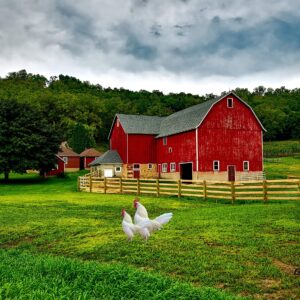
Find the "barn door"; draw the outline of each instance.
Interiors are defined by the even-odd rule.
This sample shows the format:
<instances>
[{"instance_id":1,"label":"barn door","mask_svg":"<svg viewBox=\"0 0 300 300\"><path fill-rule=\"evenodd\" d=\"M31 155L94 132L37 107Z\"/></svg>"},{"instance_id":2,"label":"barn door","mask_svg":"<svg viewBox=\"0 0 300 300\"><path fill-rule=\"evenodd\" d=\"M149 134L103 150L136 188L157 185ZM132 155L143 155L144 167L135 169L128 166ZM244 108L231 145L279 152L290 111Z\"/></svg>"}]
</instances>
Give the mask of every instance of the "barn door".
<instances>
[{"instance_id":1,"label":"barn door","mask_svg":"<svg viewBox=\"0 0 300 300\"><path fill-rule=\"evenodd\" d=\"M180 166L180 171L181 179L192 180L192 163L181 163Z\"/></svg>"},{"instance_id":2,"label":"barn door","mask_svg":"<svg viewBox=\"0 0 300 300\"><path fill-rule=\"evenodd\" d=\"M228 167L228 181L235 181L235 166L233 165L229 166Z\"/></svg>"},{"instance_id":3,"label":"barn door","mask_svg":"<svg viewBox=\"0 0 300 300\"><path fill-rule=\"evenodd\" d=\"M161 164L158 164L158 176L160 179L161 171Z\"/></svg>"},{"instance_id":4,"label":"barn door","mask_svg":"<svg viewBox=\"0 0 300 300\"><path fill-rule=\"evenodd\" d=\"M140 165L138 164L134 164L133 166L133 170L134 178L140 178Z\"/></svg>"}]
</instances>

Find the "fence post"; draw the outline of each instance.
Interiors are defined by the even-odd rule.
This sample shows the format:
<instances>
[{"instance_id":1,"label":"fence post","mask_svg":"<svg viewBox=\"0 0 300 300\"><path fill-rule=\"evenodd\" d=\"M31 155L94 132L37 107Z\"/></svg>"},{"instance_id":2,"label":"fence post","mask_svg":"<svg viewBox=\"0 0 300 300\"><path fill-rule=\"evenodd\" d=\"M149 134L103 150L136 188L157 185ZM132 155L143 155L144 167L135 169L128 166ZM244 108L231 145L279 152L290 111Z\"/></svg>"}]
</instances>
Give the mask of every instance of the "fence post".
<instances>
[{"instance_id":1,"label":"fence post","mask_svg":"<svg viewBox=\"0 0 300 300\"><path fill-rule=\"evenodd\" d=\"M90 186L89 185L90 191L91 193L92 191L92 177L90 174L89 179L89 184Z\"/></svg>"},{"instance_id":2,"label":"fence post","mask_svg":"<svg viewBox=\"0 0 300 300\"><path fill-rule=\"evenodd\" d=\"M204 199L206 202L207 198L207 187L206 180L204 180L203 183L203 189Z\"/></svg>"},{"instance_id":3,"label":"fence post","mask_svg":"<svg viewBox=\"0 0 300 300\"><path fill-rule=\"evenodd\" d=\"M120 177L120 193L123 193L123 186L122 181L122 177Z\"/></svg>"},{"instance_id":4,"label":"fence post","mask_svg":"<svg viewBox=\"0 0 300 300\"><path fill-rule=\"evenodd\" d=\"M103 180L104 186L104 194L106 194L106 188L107 190L106 183L106 177L104 177L104 182Z\"/></svg>"},{"instance_id":5,"label":"fence post","mask_svg":"<svg viewBox=\"0 0 300 300\"><path fill-rule=\"evenodd\" d=\"M140 180L141 179L137 178L137 194L140 195Z\"/></svg>"},{"instance_id":6,"label":"fence post","mask_svg":"<svg viewBox=\"0 0 300 300\"><path fill-rule=\"evenodd\" d=\"M159 179L156 179L156 192L158 198L160 196L159 189Z\"/></svg>"},{"instance_id":7,"label":"fence post","mask_svg":"<svg viewBox=\"0 0 300 300\"><path fill-rule=\"evenodd\" d=\"M179 178L178 183L178 198L182 197L181 196L181 181Z\"/></svg>"},{"instance_id":8,"label":"fence post","mask_svg":"<svg viewBox=\"0 0 300 300\"><path fill-rule=\"evenodd\" d=\"M265 179L263 182L263 187L264 201L265 205L266 204L268 200L267 193L267 182Z\"/></svg>"},{"instance_id":9,"label":"fence post","mask_svg":"<svg viewBox=\"0 0 300 300\"><path fill-rule=\"evenodd\" d=\"M233 205L235 200L236 199L235 190L235 182L233 181L231 181L231 191L232 201L231 201Z\"/></svg>"}]
</instances>

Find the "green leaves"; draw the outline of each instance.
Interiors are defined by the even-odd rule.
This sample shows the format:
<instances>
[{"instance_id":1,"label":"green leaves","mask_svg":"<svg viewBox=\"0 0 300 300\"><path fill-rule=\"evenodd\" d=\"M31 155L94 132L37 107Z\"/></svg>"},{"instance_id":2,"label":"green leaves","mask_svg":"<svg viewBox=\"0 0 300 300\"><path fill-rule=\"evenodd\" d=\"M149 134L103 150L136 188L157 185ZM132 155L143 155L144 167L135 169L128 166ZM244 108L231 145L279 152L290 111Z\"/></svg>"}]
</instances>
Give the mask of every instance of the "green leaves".
<instances>
[{"instance_id":1,"label":"green leaves","mask_svg":"<svg viewBox=\"0 0 300 300\"><path fill-rule=\"evenodd\" d=\"M72 130L72 133L70 138L68 141L68 143L73 150L77 153L81 153L83 151L88 148L93 148L97 145L96 144L93 134L93 131L86 124L86 126L80 123L76 123Z\"/></svg>"},{"instance_id":2,"label":"green leaves","mask_svg":"<svg viewBox=\"0 0 300 300\"><path fill-rule=\"evenodd\" d=\"M13 171L19 173L24 173L27 169L31 169L47 171L51 169L55 162L55 156L58 151L61 140L61 136L39 110L28 104L18 102L14 100L0 100L0 173L5 173L6 180L9 172Z\"/></svg>"}]
</instances>

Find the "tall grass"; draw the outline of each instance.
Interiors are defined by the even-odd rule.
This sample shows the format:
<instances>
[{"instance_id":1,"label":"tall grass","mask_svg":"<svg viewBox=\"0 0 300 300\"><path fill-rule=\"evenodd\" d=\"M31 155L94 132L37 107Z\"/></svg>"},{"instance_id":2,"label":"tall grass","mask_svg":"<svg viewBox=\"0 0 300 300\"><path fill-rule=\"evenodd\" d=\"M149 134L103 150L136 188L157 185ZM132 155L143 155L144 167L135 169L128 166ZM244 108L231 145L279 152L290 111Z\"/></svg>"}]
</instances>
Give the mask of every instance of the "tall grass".
<instances>
[{"instance_id":1,"label":"tall grass","mask_svg":"<svg viewBox=\"0 0 300 300\"><path fill-rule=\"evenodd\" d=\"M46 255L41 255L35 256L25 252L15 251L6 251L0 250L0 299L103 299L107 300L114 299L195 299L207 299L214 300L221 299L225 300L242 299L242 297L235 297L216 289L208 288L194 288L189 284L181 283L159 275L142 272L129 267L115 264L111 265L103 265L92 262L81 262L81 261Z\"/></svg>"},{"instance_id":2,"label":"tall grass","mask_svg":"<svg viewBox=\"0 0 300 300\"><path fill-rule=\"evenodd\" d=\"M296 141L290 140L286 140L288 141L281 141L265 142L264 145L264 157L269 158L274 157L291 156L296 154L300 155L300 141L294 140Z\"/></svg>"}]
</instances>

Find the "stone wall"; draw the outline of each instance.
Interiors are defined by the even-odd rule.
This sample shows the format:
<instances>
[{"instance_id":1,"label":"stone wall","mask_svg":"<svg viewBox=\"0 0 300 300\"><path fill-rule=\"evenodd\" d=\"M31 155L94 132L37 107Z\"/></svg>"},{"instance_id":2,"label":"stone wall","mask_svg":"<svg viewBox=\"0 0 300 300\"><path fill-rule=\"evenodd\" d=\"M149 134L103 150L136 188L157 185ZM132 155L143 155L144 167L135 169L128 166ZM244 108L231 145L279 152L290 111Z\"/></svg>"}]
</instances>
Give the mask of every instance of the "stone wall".
<instances>
[{"instance_id":1,"label":"stone wall","mask_svg":"<svg viewBox=\"0 0 300 300\"><path fill-rule=\"evenodd\" d=\"M228 172L193 172L193 180L202 180L221 181L228 181ZM235 174L235 181L259 180L263 179L264 176L262 171L255 172L238 172L238 170Z\"/></svg>"},{"instance_id":2,"label":"stone wall","mask_svg":"<svg viewBox=\"0 0 300 300\"><path fill-rule=\"evenodd\" d=\"M140 178L147 178L149 179L154 178L158 178L157 165L158 164L152 164L152 169L149 170L148 165L149 164L140 164Z\"/></svg>"},{"instance_id":3,"label":"stone wall","mask_svg":"<svg viewBox=\"0 0 300 300\"><path fill-rule=\"evenodd\" d=\"M162 172L160 175L160 178L165 179L179 180L180 178L180 172L165 172L167 173Z\"/></svg>"},{"instance_id":4,"label":"stone wall","mask_svg":"<svg viewBox=\"0 0 300 300\"><path fill-rule=\"evenodd\" d=\"M64 171L67 172L76 172L80 170L79 168L65 168Z\"/></svg>"},{"instance_id":5,"label":"stone wall","mask_svg":"<svg viewBox=\"0 0 300 300\"><path fill-rule=\"evenodd\" d=\"M148 168L148 164L140 164L140 178L149 179L154 178L158 178L157 167L157 165L156 164L152 164L152 169L150 169ZM133 178L134 176L134 172L132 168L133 166L129 164L123 164L122 173L122 177L125 178Z\"/></svg>"}]
</instances>

